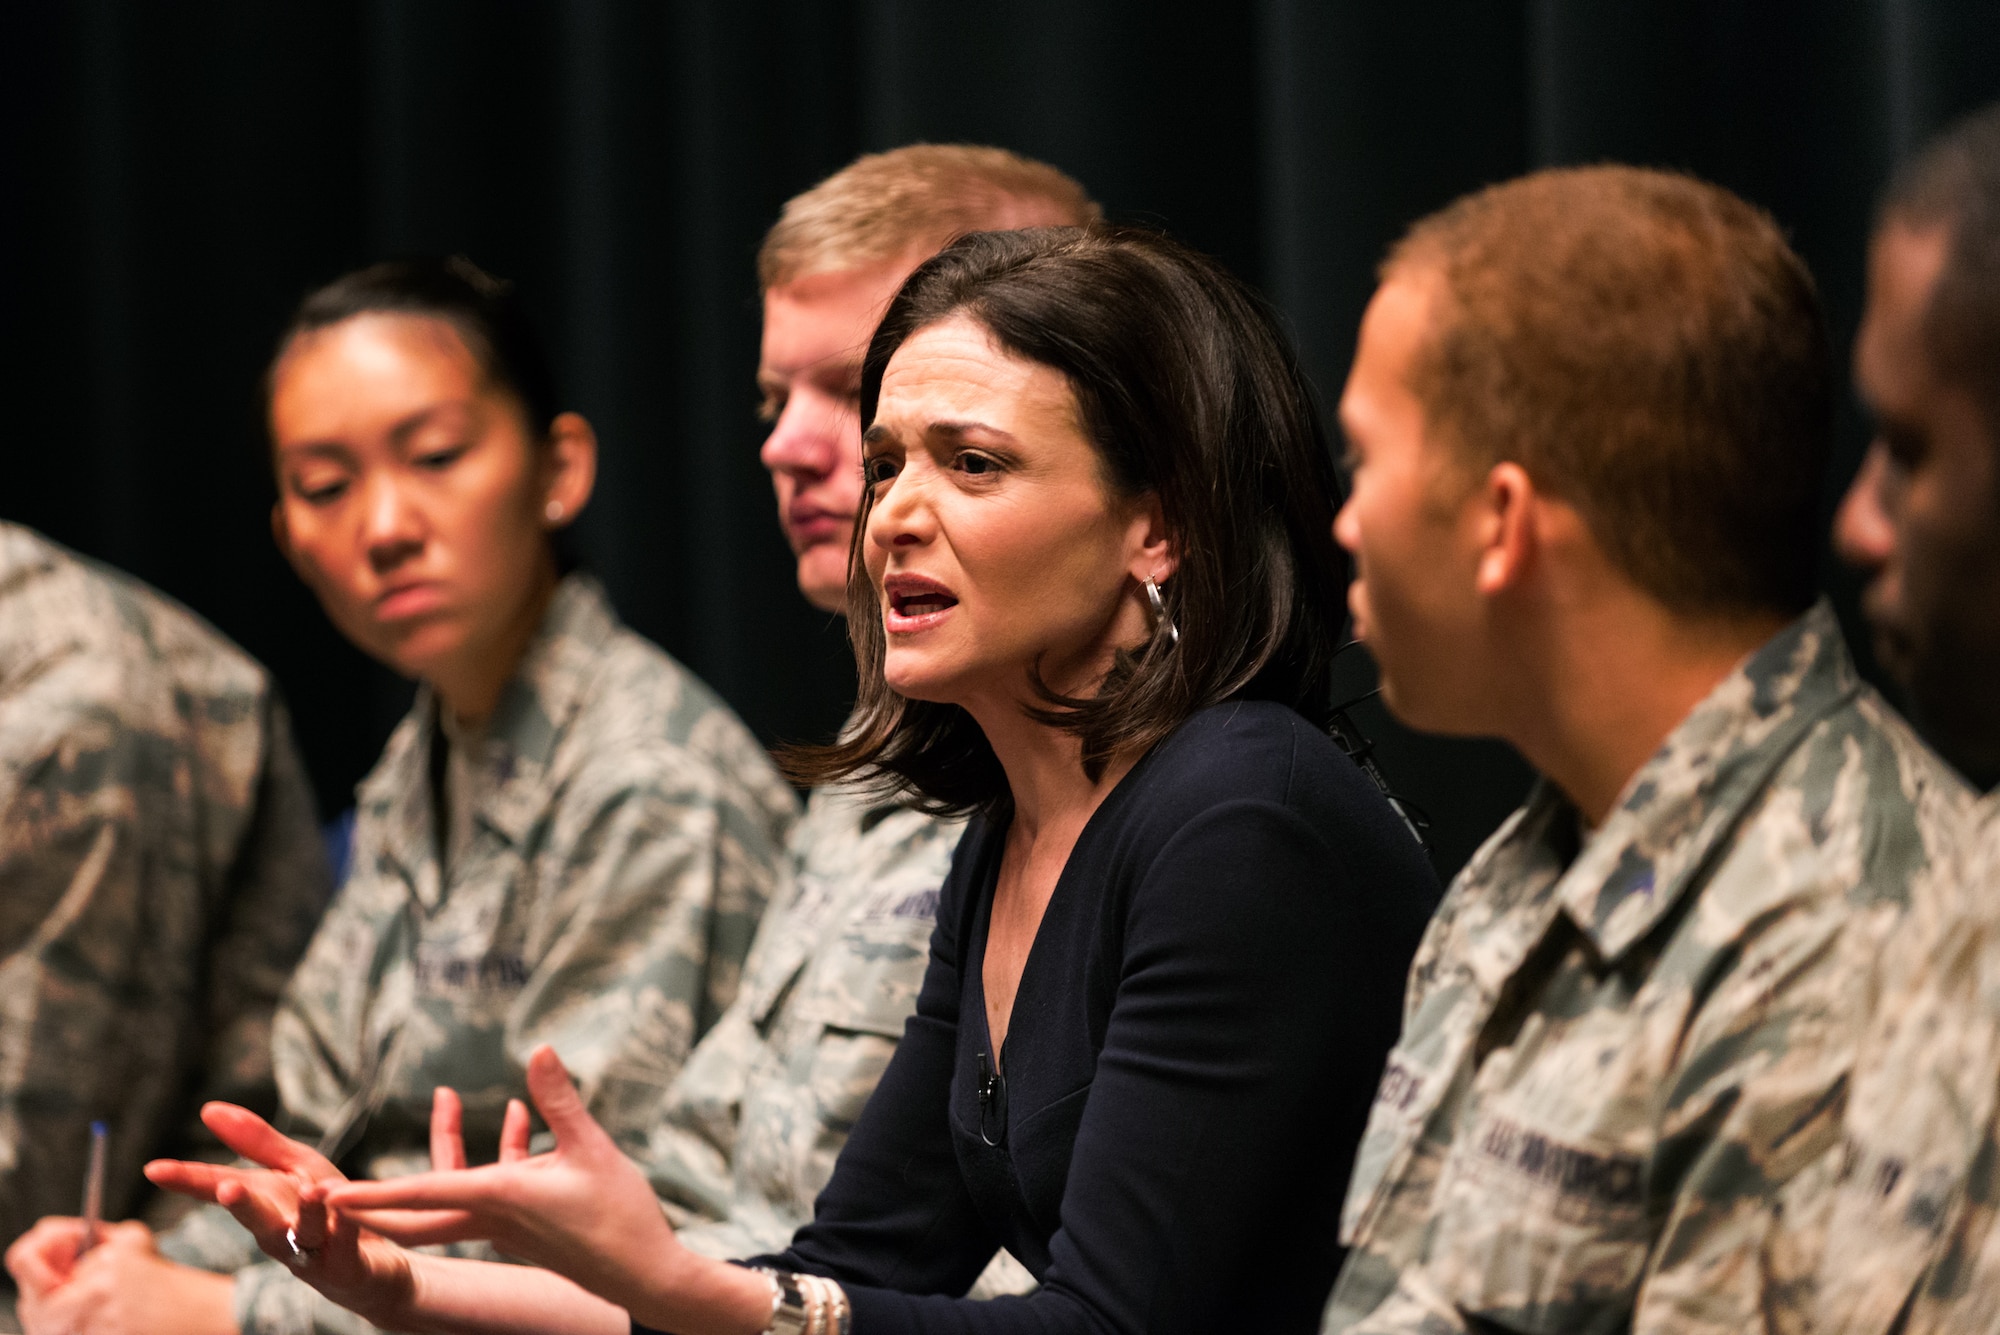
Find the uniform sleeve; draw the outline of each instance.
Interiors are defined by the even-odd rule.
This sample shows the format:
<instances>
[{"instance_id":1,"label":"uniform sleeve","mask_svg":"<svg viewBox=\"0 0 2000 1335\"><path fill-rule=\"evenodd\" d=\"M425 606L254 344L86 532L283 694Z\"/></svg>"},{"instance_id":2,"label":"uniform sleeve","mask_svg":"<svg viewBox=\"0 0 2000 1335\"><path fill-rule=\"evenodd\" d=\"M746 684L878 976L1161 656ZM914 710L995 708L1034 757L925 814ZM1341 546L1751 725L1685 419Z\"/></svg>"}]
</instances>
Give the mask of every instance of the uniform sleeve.
<instances>
[{"instance_id":1,"label":"uniform sleeve","mask_svg":"<svg viewBox=\"0 0 2000 1335\"><path fill-rule=\"evenodd\" d=\"M92 1118L111 1127L105 1207L114 1218L131 1210L146 1187L138 1165L155 1154L217 1151L193 1117L194 1096L234 1098L271 1109L270 1024L274 1002L325 901L327 876L302 775L282 729L265 732L267 696L244 685L207 697L177 689L178 727L150 724L160 683L128 677L115 655L79 646L52 660L0 706L0 979L0 1236L11 1238L43 1214L78 1210Z\"/></svg>"},{"instance_id":2,"label":"uniform sleeve","mask_svg":"<svg viewBox=\"0 0 2000 1335\"><path fill-rule=\"evenodd\" d=\"M961 1291L990 1249L959 1183L944 1120L956 978L935 958L917 1019L850 1143L815 1220L780 1262L845 1280L857 1328L878 1335L912 1332L1189 1332L1273 1328L1276 1312L1316 1312L1337 1265L1329 1201L1301 1189L1358 1138L1374 1076L1394 1031L1409 940L1387 940L1365 904L1373 888L1353 884L1339 854L1295 813L1275 804L1245 801L1211 807L1165 842L1134 896L1125 927L1121 978L1073 1150L1049 1267L1034 1295L979 1302L926 1294ZM1320 1255L1271 1259L1268 1280L1245 1287L1257 1238L1329 1239ZM1247 1292L1269 1310L1239 1310ZM1302 1171L1298 1156L1309 1145L1316 1162Z\"/></svg>"},{"instance_id":3,"label":"uniform sleeve","mask_svg":"<svg viewBox=\"0 0 2000 1335\"><path fill-rule=\"evenodd\" d=\"M734 1000L757 921L772 891L782 858L781 835L759 814L716 795L713 785L693 779L681 788L653 782L626 785L580 807L586 812L553 871L559 882L529 937L526 962L530 974L507 1022L506 1049L518 1069L543 1042L554 1046L577 1080L593 1114L650 1176L647 1146L671 1084L695 1044Z\"/></svg>"},{"instance_id":4,"label":"uniform sleeve","mask_svg":"<svg viewBox=\"0 0 2000 1335\"><path fill-rule=\"evenodd\" d=\"M7 887L0 919L6 953L0 971L0 1235L12 1240L45 1213L76 1213L89 1149L88 1120L117 1112L115 1096L96 1074L107 1053L114 1053L127 1001L120 994L124 971L119 959L132 951L145 862L138 825L144 814L142 797L130 781L136 740L118 734L112 722L111 735L94 743L88 735L65 736L26 766L0 776L0 885ZM107 1208L122 1212L132 1201L138 1169L164 1126L131 1124L113 1141L107 1176ZM130 1122L158 1117L167 1092L157 1071L136 1070Z\"/></svg>"}]
</instances>

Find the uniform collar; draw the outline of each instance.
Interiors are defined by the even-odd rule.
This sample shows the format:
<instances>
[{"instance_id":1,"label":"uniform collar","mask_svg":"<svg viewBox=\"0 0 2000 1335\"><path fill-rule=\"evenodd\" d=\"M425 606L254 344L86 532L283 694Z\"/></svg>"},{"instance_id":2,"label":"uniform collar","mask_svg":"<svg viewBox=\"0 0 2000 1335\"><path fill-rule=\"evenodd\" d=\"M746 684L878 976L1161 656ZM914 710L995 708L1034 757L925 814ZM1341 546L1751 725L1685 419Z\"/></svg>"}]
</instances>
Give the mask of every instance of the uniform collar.
<instances>
[{"instance_id":1,"label":"uniform collar","mask_svg":"<svg viewBox=\"0 0 2000 1335\"><path fill-rule=\"evenodd\" d=\"M1649 932L1699 878L1772 774L1814 724L1852 699L1861 685L1830 607L1824 598L1753 653L1701 701L1630 780L1617 806L1562 876L1555 893L1573 920L1606 959L1613 959Z\"/></svg>"},{"instance_id":2,"label":"uniform collar","mask_svg":"<svg viewBox=\"0 0 2000 1335\"><path fill-rule=\"evenodd\" d=\"M589 575L571 574L558 585L536 633L483 732L480 763L486 778L475 796L474 818L518 847L547 808L548 769L557 744L592 687L602 664L602 649L620 627L601 587ZM427 865L435 876L430 788L425 766L438 730L436 696L426 685L391 740L382 762L357 791L361 807L377 811L386 826L391 851L413 875Z\"/></svg>"}]
</instances>

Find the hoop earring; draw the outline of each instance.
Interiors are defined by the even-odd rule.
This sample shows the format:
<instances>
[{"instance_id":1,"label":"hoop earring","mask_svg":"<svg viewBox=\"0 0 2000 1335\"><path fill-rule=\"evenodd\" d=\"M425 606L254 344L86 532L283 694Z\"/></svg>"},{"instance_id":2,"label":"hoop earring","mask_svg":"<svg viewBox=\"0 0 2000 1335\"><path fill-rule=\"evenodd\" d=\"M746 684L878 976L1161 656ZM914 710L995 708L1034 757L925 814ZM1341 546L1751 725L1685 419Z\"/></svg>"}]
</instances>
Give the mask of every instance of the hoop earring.
<instances>
[{"instance_id":1,"label":"hoop earring","mask_svg":"<svg viewBox=\"0 0 2000 1335\"><path fill-rule=\"evenodd\" d=\"M1178 645L1180 633L1167 611L1162 595L1156 582L1151 576L1142 579L1142 585L1146 593L1156 625L1156 634L1159 627L1164 627L1171 645Z\"/></svg>"}]
</instances>

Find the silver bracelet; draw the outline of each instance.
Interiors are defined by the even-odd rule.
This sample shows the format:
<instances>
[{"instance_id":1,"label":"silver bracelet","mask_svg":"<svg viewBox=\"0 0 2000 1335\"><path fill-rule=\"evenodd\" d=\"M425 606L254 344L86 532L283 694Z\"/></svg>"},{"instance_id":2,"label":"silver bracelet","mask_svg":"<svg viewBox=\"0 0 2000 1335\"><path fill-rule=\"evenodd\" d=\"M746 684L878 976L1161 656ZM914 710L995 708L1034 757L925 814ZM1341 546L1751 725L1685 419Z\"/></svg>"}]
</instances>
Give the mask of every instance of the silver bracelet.
<instances>
[{"instance_id":1,"label":"silver bracelet","mask_svg":"<svg viewBox=\"0 0 2000 1335\"><path fill-rule=\"evenodd\" d=\"M802 1274L795 1277L812 1294L816 1307L816 1335L847 1335L851 1322L844 1292L837 1283L824 1277Z\"/></svg>"},{"instance_id":2,"label":"silver bracelet","mask_svg":"<svg viewBox=\"0 0 2000 1335\"><path fill-rule=\"evenodd\" d=\"M819 1287L826 1306L825 1335L851 1335L851 1311L844 1291L838 1283L828 1278L814 1276L813 1280Z\"/></svg>"},{"instance_id":3,"label":"silver bracelet","mask_svg":"<svg viewBox=\"0 0 2000 1335\"><path fill-rule=\"evenodd\" d=\"M832 1307L829 1319L830 1335L851 1335L851 1311L844 1290L839 1284L831 1280L825 1281L831 1295Z\"/></svg>"},{"instance_id":4,"label":"silver bracelet","mask_svg":"<svg viewBox=\"0 0 2000 1335\"><path fill-rule=\"evenodd\" d=\"M760 1266L753 1268L773 1283L773 1302L771 1320L763 1335L826 1335L826 1305L807 1284L812 1277L779 1271L773 1268Z\"/></svg>"},{"instance_id":5,"label":"silver bracelet","mask_svg":"<svg viewBox=\"0 0 2000 1335\"><path fill-rule=\"evenodd\" d=\"M801 1273L794 1277L808 1297L810 1314L807 1335L830 1335L829 1327L830 1307L828 1300L826 1281L817 1276Z\"/></svg>"}]
</instances>

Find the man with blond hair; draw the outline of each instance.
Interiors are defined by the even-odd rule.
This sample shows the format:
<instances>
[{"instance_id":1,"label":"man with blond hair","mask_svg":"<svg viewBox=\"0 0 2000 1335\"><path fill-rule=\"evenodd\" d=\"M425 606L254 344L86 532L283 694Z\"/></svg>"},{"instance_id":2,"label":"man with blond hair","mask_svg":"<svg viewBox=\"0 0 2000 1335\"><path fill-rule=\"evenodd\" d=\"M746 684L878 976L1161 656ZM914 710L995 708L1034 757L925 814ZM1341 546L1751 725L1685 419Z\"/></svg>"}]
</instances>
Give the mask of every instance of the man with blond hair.
<instances>
[{"instance_id":1,"label":"man with blond hair","mask_svg":"<svg viewBox=\"0 0 2000 1335\"><path fill-rule=\"evenodd\" d=\"M993 147L919 144L861 158L787 203L758 253L764 324L757 377L763 419L773 426L760 454L776 489L780 521L797 556L799 590L817 609L838 614L845 610L849 534L861 498L859 388L863 354L876 324L908 273L955 237L971 231L1092 223L1102 214L1077 183L1054 168Z\"/></svg>"},{"instance_id":2,"label":"man with blond hair","mask_svg":"<svg viewBox=\"0 0 2000 1335\"><path fill-rule=\"evenodd\" d=\"M1347 1197L1342 1234L1351 1251L1326 1315L1329 1332L1756 1330L1770 1305L1761 1255L1782 1186L1834 1147L1879 948L1913 915L1933 909L1966 795L1958 780L1856 675L1829 607L1815 596L1818 485L1826 461L1834 376L1812 280L1769 216L1719 188L1672 173L1604 167L1544 172L1480 192L1419 223L1391 255L1367 314L1340 410L1357 478L1334 531L1358 559L1350 603L1381 668L1386 702L1414 727L1508 739L1544 779L1452 884L1412 967L1402 1039L1390 1056Z\"/></svg>"},{"instance_id":3,"label":"man with blond hair","mask_svg":"<svg viewBox=\"0 0 2000 1335\"><path fill-rule=\"evenodd\" d=\"M864 792L824 789L814 792L790 840L794 880L778 890L753 945L739 998L695 1050L669 1094L666 1116L641 1160L656 1167L654 1182L690 1247L723 1258L781 1251L811 1212L847 1134L897 1046L924 975L938 893L964 824ZM772 476L781 523L796 555L798 588L816 608L838 614L846 605L849 546L862 494L859 388L863 356L874 327L905 276L954 237L970 231L1092 223L1100 212L1076 183L1053 168L992 147L916 145L862 158L788 203L758 255L765 317L757 379L771 431L760 454ZM1033 1281L1002 1252L974 1292L1020 1291Z\"/></svg>"}]
</instances>

